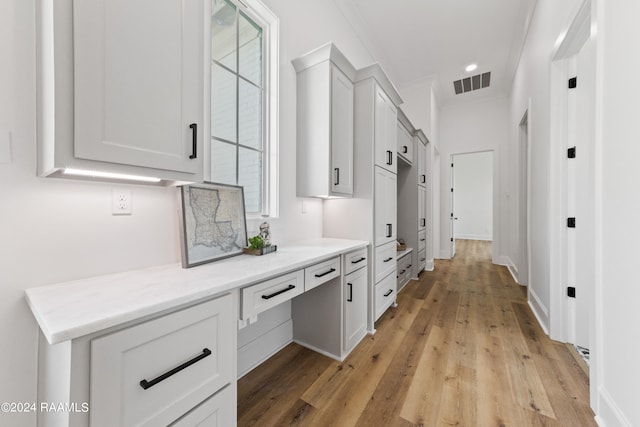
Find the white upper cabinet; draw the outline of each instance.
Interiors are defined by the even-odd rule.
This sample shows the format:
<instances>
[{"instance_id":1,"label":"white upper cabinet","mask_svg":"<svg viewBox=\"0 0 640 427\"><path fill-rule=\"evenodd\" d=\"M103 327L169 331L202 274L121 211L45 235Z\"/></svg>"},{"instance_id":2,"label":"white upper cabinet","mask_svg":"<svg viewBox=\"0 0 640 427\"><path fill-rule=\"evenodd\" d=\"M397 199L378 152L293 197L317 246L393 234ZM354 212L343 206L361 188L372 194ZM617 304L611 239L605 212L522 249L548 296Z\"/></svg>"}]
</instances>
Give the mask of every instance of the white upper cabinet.
<instances>
[{"instance_id":1,"label":"white upper cabinet","mask_svg":"<svg viewBox=\"0 0 640 427\"><path fill-rule=\"evenodd\" d=\"M41 21L39 43L39 94L39 172L43 175L58 174L63 168L72 168L152 176L168 180L202 181L204 136L209 132L209 123L205 119L208 107L209 27L210 6L208 2L175 0L141 0L134 2L119 0L57 0L53 2L40 2Z\"/></svg>"},{"instance_id":2,"label":"white upper cabinet","mask_svg":"<svg viewBox=\"0 0 640 427\"><path fill-rule=\"evenodd\" d=\"M400 121L398 121L397 126L397 151L398 157L402 158L406 163L411 164L413 163L414 153L414 146L413 137L410 133Z\"/></svg>"},{"instance_id":3,"label":"white upper cabinet","mask_svg":"<svg viewBox=\"0 0 640 427\"><path fill-rule=\"evenodd\" d=\"M427 149L426 144L429 142L421 131L417 134L415 148L416 146L416 155L418 163L418 185L421 186L426 187L426 183L427 179L426 175L427 173Z\"/></svg>"},{"instance_id":4,"label":"white upper cabinet","mask_svg":"<svg viewBox=\"0 0 640 427\"><path fill-rule=\"evenodd\" d=\"M375 164L393 173L397 172L396 148L397 142L397 132L396 128L397 118L397 109L393 103L380 86L376 86L375 99L375 121L374 138Z\"/></svg>"},{"instance_id":5,"label":"white upper cabinet","mask_svg":"<svg viewBox=\"0 0 640 427\"><path fill-rule=\"evenodd\" d=\"M355 69L333 44L327 44L293 61L297 74L297 197L351 197L353 193L353 151L354 129L354 90L353 79L355 75Z\"/></svg>"}]
</instances>

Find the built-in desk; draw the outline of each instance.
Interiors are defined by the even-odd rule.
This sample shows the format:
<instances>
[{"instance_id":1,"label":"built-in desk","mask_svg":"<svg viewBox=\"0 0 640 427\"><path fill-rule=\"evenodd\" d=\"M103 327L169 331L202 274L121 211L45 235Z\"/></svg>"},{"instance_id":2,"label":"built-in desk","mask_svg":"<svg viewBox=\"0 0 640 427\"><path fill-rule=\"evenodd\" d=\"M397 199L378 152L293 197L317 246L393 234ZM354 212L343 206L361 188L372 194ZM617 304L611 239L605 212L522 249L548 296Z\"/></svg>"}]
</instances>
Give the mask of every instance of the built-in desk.
<instances>
[{"instance_id":1,"label":"built-in desk","mask_svg":"<svg viewBox=\"0 0 640 427\"><path fill-rule=\"evenodd\" d=\"M336 358L343 358L354 344L342 336L351 333L353 312L347 304L353 300L354 283L345 281L345 271L352 272L351 262L358 261L355 265L367 264L353 253L366 255L368 242L336 239L318 239L291 245L279 245L277 252L259 257L243 255L185 270L178 264L102 276L28 289L25 297L40 327L38 401L50 402L89 404L89 411L76 411L40 413L39 425L64 426L165 425L178 420L180 425L217 419L219 425L235 425L237 327L251 322L262 309L259 303L279 298L295 290L294 306L316 306L331 310L304 317L298 328L301 343ZM322 348L327 333L334 336L328 348ZM313 330L323 326L322 335ZM355 287L367 290L368 286Z\"/></svg>"}]
</instances>

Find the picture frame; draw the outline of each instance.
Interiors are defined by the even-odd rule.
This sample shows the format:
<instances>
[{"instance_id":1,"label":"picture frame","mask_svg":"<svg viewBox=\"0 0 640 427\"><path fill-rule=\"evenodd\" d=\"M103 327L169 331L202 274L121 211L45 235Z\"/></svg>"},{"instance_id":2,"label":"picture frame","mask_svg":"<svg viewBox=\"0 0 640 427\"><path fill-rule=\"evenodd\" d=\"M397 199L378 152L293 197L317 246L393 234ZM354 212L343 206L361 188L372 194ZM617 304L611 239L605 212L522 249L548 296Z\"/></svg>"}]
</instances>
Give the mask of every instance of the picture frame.
<instances>
[{"instance_id":1,"label":"picture frame","mask_svg":"<svg viewBox=\"0 0 640 427\"><path fill-rule=\"evenodd\" d=\"M224 184L206 182L180 186L179 196L181 209L180 218L180 233L182 257L182 267L187 268L242 254L247 242L247 234L243 187Z\"/></svg>"}]
</instances>

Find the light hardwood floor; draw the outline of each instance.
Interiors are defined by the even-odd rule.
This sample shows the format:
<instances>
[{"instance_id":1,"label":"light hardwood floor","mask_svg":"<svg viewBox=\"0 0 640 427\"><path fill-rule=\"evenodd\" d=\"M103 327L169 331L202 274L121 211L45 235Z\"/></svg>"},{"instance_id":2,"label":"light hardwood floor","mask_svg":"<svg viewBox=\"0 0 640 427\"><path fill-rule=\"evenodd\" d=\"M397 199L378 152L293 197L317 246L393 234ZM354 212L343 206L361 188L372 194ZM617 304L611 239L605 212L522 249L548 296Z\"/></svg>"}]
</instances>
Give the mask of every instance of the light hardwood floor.
<instances>
[{"instance_id":1,"label":"light hardwood floor","mask_svg":"<svg viewBox=\"0 0 640 427\"><path fill-rule=\"evenodd\" d=\"M288 346L239 381L238 402L238 426L465 426L474 427L507 426L596 426L589 404L588 376L567 346L549 339L540 328L526 302L526 290L515 283L506 268L491 264L491 243L459 240L455 259L436 261L435 272L422 272L418 281L411 281L398 296L398 308L390 309L376 324L377 333L364 339L344 362L340 363L294 344Z\"/></svg>"}]
</instances>

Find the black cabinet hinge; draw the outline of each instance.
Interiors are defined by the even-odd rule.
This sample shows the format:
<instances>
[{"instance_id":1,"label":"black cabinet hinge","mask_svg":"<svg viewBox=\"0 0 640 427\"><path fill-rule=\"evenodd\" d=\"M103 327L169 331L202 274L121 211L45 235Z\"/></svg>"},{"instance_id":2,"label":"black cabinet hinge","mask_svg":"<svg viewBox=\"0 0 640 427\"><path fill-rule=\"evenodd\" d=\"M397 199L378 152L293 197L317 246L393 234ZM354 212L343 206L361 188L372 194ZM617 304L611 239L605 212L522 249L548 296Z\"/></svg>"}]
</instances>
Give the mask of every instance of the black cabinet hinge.
<instances>
[{"instance_id":1,"label":"black cabinet hinge","mask_svg":"<svg viewBox=\"0 0 640 427\"><path fill-rule=\"evenodd\" d=\"M567 293L568 297L573 298L577 297L576 296L576 292L575 287L567 287Z\"/></svg>"},{"instance_id":2,"label":"black cabinet hinge","mask_svg":"<svg viewBox=\"0 0 640 427\"><path fill-rule=\"evenodd\" d=\"M573 89L577 87L577 77L573 77L568 80L568 87L569 89Z\"/></svg>"},{"instance_id":3,"label":"black cabinet hinge","mask_svg":"<svg viewBox=\"0 0 640 427\"><path fill-rule=\"evenodd\" d=\"M570 228L575 228L576 226L576 218L574 217L571 217L567 218L567 227Z\"/></svg>"},{"instance_id":4,"label":"black cabinet hinge","mask_svg":"<svg viewBox=\"0 0 640 427\"><path fill-rule=\"evenodd\" d=\"M576 158L576 147L572 147L568 149L568 158Z\"/></svg>"}]
</instances>

